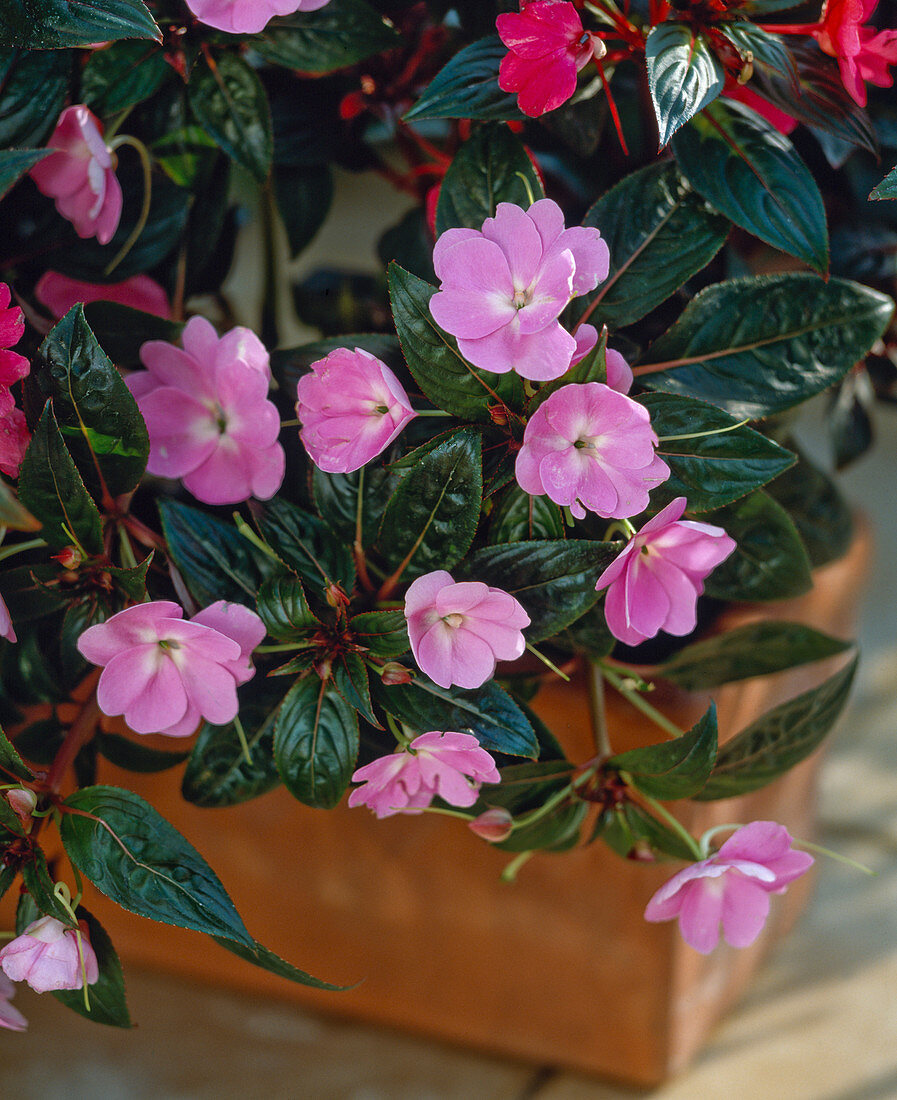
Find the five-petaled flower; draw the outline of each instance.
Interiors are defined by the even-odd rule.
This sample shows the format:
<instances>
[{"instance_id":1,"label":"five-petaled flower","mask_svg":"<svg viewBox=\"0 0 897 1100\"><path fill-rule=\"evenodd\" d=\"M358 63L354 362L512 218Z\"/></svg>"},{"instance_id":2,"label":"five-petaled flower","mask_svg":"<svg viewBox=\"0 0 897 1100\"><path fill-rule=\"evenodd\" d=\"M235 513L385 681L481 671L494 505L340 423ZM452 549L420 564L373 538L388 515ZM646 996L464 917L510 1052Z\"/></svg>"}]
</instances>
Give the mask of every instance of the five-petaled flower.
<instances>
[{"instance_id":1,"label":"five-petaled flower","mask_svg":"<svg viewBox=\"0 0 897 1100\"><path fill-rule=\"evenodd\" d=\"M238 714L237 686L249 680L255 671L249 660L252 652L265 636L265 626L257 614L242 605L218 601L186 621L181 606L165 600L131 606L81 633L76 647L87 660L104 667L97 688L97 704L106 715L123 715L129 727L139 734L159 733L179 737L192 735L202 718L214 724L228 723Z\"/></svg>"},{"instance_id":2,"label":"five-petaled flower","mask_svg":"<svg viewBox=\"0 0 897 1100\"><path fill-rule=\"evenodd\" d=\"M785 827L771 821L755 821L737 830L713 856L690 865L672 877L651 898L645 912L645 920L657 922L678 918L680 931L686 942L702 954L708 954L718 944L721 924L725 941L733 947L747 947L756 940L767 918L771 893L783 893L788 885L807 871L814 861L808 853L792 849L792 838Z\"/></svg>"},{"instance_id":3,"label":"five-petaled flower","mask_svg":"<svg viewBox=\"0 0 897 1100\"><path fill-rule=\"evenodd\" d=\"M353 351L346 348L336 349L311 365L310 372L301 377L297 385L297 416L301 423L300 438L316 466L329 473L347 473L357 470L385 450L416 415L400 382L386 364L357 346Z\"/></svg>"},{"instance_id":4,"label":"five-petaled flower","mask_svg":"<svg viewBox=\"0 0 897 1100\"><path fill-rule=\"evenodd\" d=\"M330 0L186 0L188 8L199 21L217 29L236 34L254 34L260 32L273 17L293 14L297 12L312 12L324 7Z\"/></svg>"},{"instance_id":5,"label":"five-petaled flower","mask_svg":"<svg viewBox=\"0 0 897 1100\"><path fill-rule=\"evenodd\" d=\"M56 990L83 989L85 974L87 985L97 983L99 973L97 957L89 941L86 922L79 920L80 936L80 954L78 933L51 916L43 916L28 925L22 934L9 942L0 952L0 968L11 981L24 981L38 993Z\"/></svg>"},{"instance_id":6,"label":"five-petaled flower","mask_svg":"<svg viewBox=\"0 0 897 1100\"><path fill-rule=\"evenodd\" d=\"M865 106L867 99L865 81L887 88L894 83L888 67L897 64L897 29L877 31L874 27L863 25L872 14L879 0L826 0L820 23L812 32L822 50L837 59L843 84L858 105Z\"/></svg>"},{"instance_id":7,"label":"five-petaled flower","mask_svg":"<svg viewBox=\"0 0 897 1100\"><path fill-rule=\"evenodd\" d=\"M522 656L526 643L521 630L530 624L530 618L519 602L507 592L480 582L455 582L446 570L438 570L417 578L406 592L404 609L413 656L420 669L443 689L454 685L470 689L479 687L494 675L497 660L512 660Z\"/></svg>"},{"instance_id":8,"label":"five-petaled flower","mask_svg":"<svg viewBox=\"0 0 897 1100\"><path fill-rule=\"evenodd\" d=\"M632 537L618 557L602 573L595 584L598 591L608 587L604 613L611 633L626 645L637 645L662 631L682 637L692 632L696 624L696 603L706 577L734 551L736 543L722 528L705 523L681 519L687 505L686 497L678 497L651 519Z\"/></svg>"},{"instance_id":9,"label":"five-petaled flower","mask_svg":"<svg viewBox=\"0 0 897 1100\"><path fill-rule=\"evenodd\" d=\"M403 750L377 759L355 771L351 781L363 784L350 793L349 806L368 805L380 819L398 813L421 813L437 796L453 806L468 807L476 801L480 784L501 782L493 757L481 747L474 735L449 731L444 732L430 731L415 737Z\"/></svg>"}]
</instances>

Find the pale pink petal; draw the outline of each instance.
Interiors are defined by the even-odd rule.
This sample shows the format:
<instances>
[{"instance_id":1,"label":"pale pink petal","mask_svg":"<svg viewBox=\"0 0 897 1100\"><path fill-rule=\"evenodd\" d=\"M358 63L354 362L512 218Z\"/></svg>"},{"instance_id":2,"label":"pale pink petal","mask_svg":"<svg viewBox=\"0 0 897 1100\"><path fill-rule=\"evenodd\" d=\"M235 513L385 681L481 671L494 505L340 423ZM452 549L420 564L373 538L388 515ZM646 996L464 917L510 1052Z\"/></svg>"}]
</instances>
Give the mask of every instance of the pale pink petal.
<instances>
[{"instance_id":1,"label":"pale pink petal","mask_svg":"<svg viewBox=\"0 0 897 1100\"><path fill-rule=\"evenodd\" d=\"M721 916L724 937L731 946L738 948L747 947L757 939L766 921L770 906L770 895L762 886L734 871L726 879Z\"/></svg>"}]
</instances>

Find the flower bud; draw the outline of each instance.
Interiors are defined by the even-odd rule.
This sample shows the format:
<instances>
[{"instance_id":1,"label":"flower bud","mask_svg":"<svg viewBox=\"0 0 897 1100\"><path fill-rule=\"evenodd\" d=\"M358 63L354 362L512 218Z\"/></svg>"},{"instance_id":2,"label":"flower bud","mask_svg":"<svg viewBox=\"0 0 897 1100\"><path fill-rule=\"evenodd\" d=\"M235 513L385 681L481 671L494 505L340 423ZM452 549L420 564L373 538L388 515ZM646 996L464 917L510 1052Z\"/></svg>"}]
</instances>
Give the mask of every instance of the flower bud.
<instances>
[{"instance_id":1,"label":"flower bud","mask_svg":"<svg viewBox=\"0 0 897 1100\"><path fill-rule=\"evenodd\" d=\"M37 795L33 790L22 788L14 788L6 792L7 799L26 831L30 832L32 825L32 815L37 802Z\"/></svg>"},{"instance_id":2,"label":"flower bud","mask_svg":"<svg viewBox=\"0 0 897 1100\"><path fill-rule=\"evenodd\" d=\"M382 683L386 686L391 686L410 683L412 679L410 670L397 662L387 662L382 668L380 674Z\"/></svg>"},{"instance_id":3,"label":"flower bud","mask_svg":"<svg viewBox=\"0 0 897 1100\"><path fill-rule=\"evenodd\" d=\"M325 599L329 606L337 610L348 607L350 603L350 599L346 593L340 585L336 583L329 583L325 590Z\"/></svg>"},{"instance_id":4,"label":"flower bud","mask_svg":"<svg viewBox=\"0 0 897 1100\"><path fill-rule=\"evenodd\" d=\"M511 834L513 826L513 819L510 813L504 808L493 808L486 811L468 823L468 827L478 836L491 843L499 843L507 839Z\"/></svg>"},{"instance_id":5,"label":"flower bud","mask_svg":"<svg viewBox=\"0 0 897 1100\"><path fill-rule=\"evenodd\" d=\"M649 843L644 838L636 841L630 850L626 853L626 858L630 861L651 863L656 861L656 856Z\"/></svg>"},{"instance_id":6,"label":"flower bud","mask_svg":"<svg viewBox=\"0 0 897 1100\"><path fill-rule=\"evenodd\" d=\"M67 570L77 570L83 560L81 553L73 546L67 546L57 554L52 556L54 560L58 561L63 568Z\"/></svg>"}]
</instances>

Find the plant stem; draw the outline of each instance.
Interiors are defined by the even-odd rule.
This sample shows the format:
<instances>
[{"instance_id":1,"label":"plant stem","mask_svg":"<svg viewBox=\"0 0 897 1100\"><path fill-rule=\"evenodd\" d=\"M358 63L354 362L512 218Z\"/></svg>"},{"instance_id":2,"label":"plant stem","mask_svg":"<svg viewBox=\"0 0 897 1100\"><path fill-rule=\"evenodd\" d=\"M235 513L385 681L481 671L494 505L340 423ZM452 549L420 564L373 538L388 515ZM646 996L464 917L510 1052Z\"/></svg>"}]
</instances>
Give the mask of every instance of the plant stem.
<instances>
[{"instance_id":1,"label":"plant stem","mask_svg":"<svg viewBox=\"0 0 897 1100\"><path fill-rule=\"evenodd\" d=\"M526 650L530 652L535 656L552 671L558 675L566 682L570 682L570 677L559 668L547 657L543 654L530 643L526 641Z\"/></svg>"},{"instance_id":2,"label":"plant stem","mask_svg":"<svg viewBox=\"0 0 897 1100\"><path fill-rule=\"evenodd\" d=\"M234 715L233 724L238 736L245 761L250 765L253 763L251 754L244 728L238 715Z\"/></svg>"},{"instance_id":3,"label":"plant stem","mask_svg":"<svg viewBox=\"0 0 897 1100\"><path fill-rule=\"evenodd\" d=\"M93 690L83 706L80 714L69 730L53 761L46 780L46 787L52 793L58 793L62 780L83 746L88 743L93 736L101 713L97 700L95 683L99 678L101 670L97 669L88 678L92 683Z\"/></svg>"},{"instance_id":4,"label":"plant stem","mask_svg":"<svg viewBox=\"0 0 897 1100\"><path fill-rule=\"evenodd\" d=\"M604 693L604 676L601 667L596 662L588 661L588 678L589 704L592 723L593 738L597 754L601 757L612 755L607 726Z\"/></svg>"},{"instance_id":5,"label":"plant stem","mask_svg":"<svg viewBox=\"0 0 897 1100\"><path fill-rule=\"evenodd\" d=\"M128 145L136 151L140 159L143 173L143 200L141 210L136 224L121 248L114 258L104 270L104 275L108 276L128 254L140 236L147 223L150 210L152 187L152 167L148 151L143 143L133 136L127 135L121 135L113 140L110 146L111 150L123 145Z\"/></svg>"},{"instance_id":6,"label":"plant stem","mask_svg":"<svg viewBox=\"0 0 897 1100\"><path fill-rule=\"evenodd\" d=\"M639 796L657 815L661 817L689 848L697 861L702 861L705 857L700 846L693 836L685 828L661 803L640 791ZM621 778L628 783L630 778L621 772Z\"/></svg>"},{"instance_id":7,"label":"plant stem","mask_svg":"<svg viewBox=\"0 0 897 1100\"><path fill-rule=\"evenodd\" d=\"M0 561L4 560L18 553L46 546L46 542L40 538L36 538L28 541L7 546L0 550Z\"/></svg>"},{"instance_id":8,"label":"plant stem","mask_svg":"<svg viewBox=\"0 0 897 1100\"><path fill-rule=\"evenodd\" d=\"M522 867L534 854L533 850L529 850L520 853L513 859L507 865L501 873L501 880L507 883L513 883L516 879L517 874Z\"/></svg>"},{"instance_id":9,"label":"plant stem","mask_svg":"<svg viewBox=\"0 0 897 1100\"><path fill-rule=\"evenodd\" d=\"M621 694L637 709L672 737L677 738L683 736L684 732L657 709L650 704L635 690L626 684L626 679L618 674L604 662L600 662L603 675L612 685Z\"/></svg>"}]
</instances>

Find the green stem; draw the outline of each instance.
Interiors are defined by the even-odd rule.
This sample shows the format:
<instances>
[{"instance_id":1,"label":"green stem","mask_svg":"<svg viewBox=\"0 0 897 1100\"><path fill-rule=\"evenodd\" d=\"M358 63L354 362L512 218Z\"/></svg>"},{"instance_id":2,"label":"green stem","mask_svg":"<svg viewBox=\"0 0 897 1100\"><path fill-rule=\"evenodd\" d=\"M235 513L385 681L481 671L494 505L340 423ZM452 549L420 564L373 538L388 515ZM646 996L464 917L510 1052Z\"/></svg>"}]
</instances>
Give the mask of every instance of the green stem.
<instances>
[{"instance_id":1,"label":"green stem","mask_svg":"<svg viewBox=\"0 0 897 1100\"><path fill-rule=\"evenodd\" d=\"M603 758L612 755L607 726L605 701L604 696L604 676L601 668L596 662L588 661L588 680L590 715L591 714L593 738L597 754Z\"/></svg>"},{"instance_id":2,"label":"green stem","mask_svg":"<svg viewBox=\"0 0 897 1100\"><path fill-rule=\"evenodd\" d=\"M518 171L514 174L520 178L525 188L530 206L532 206L535 202L534 196L530 181L524 173Z\"/></svg>"},{"instance_id":3,"label":"green stem","mask_svg":"<svg viewBox=\"0 0 897 1100\"><path fill-rule=\"evenodd\" d=\"M604 676L612 685L615 689L627 699L631 705L637 709L672 737L678 738L684 735L683 731L658 710L650 704L635 690L629 686L625 678L619 675L606 662L599 662Z\"/></svg>"},{"instance_id":4,"label":"green stem","mask_svg":"<svg viewBox=\"0 0 897 1100\"><path fill-rule=\"evenodd\" d=\"M507 865L502 872L500 876L503 882L510 883L515 882L518 872L524 865L535 853L531 850L519 853Z\"/></svg>"},{"instance_id":5,"label":"green stem","mask_svg":"<svg viewBox=\"0 0 897 1100\"><path fill-rule=\"evenodd\" d=\"M261 551L278 563L279 565L283 564L269 545L260 537L256 534L245 520L238 512L233 512L233 518L236 526L239 533Z\"/></svg>"},{"instance_id":6,"label":"green stem","mask_svg":"<svg viewBox=\"0 0 897 1100\"><path fill-rule=\"evenodd\" d=\"M741 421L726 427L699 432L678 435L662 436L659 437L659 442L679 441L700 438L729 432L744 426L750 422L747 418Z\"/></svg>"},{"instance_id":7,"label":"green stem","mask_svg":"<svg viewBox=\"0 0 897 1100\"><path fill-rule=\"evenodd\" d=\"M438 807L430 806L424 808L423 813L435 814L457 818L468 822L473 820L473 817L460 811Z\"/></svg>"},{"instance_id":8,"label":"green stem","mask_svg":"<svg viewBox=\"0 0 897 1100\"><path fill-rule=\"evenodd\" d=\"M124 565L129 568L136 568L138 563L125 527L119 527L119 534L121 554L122 560Z\"/></svg>"},{"instance_id":9,"label":"green stem","mask_svg":"<svg viewBox=\"0 0 897 1100\"><path fill-rule=\"evenodd\" d=\"M248 764L252 765L253 761L243 725L238 715L234 715L233 724L240 742L244 758Z\"/></svg>"},{"instance_id":10,"label":"green stem","mask_svg":"<svg viewBox=\"0 0 897 1100\"><path fill-rule=\"evenodd\" d=\"M253 652L256 653L270 653L285 652L295 650L300 650L306 648L310 648L310 644L293 642L291 643L281 643L257 646Z\"/></svg>"},{"instance_id":11,"label":"green stem","mask_svg":"<svg viewBox=\"0 0 897 1100\"><path fill-rule=\"evenodd\" d=\"M860 871L871 876L877 876L879 873L861 863L825 847L816 844L808 841L795 839L794 844L799 848L822 855L826 856Z\"/></svg>"},{"instance_id":12,"label":"green stem","mask_svg":"<svg viewBox=\"0 0 897 1100\"><path fill-rule=\"evenodd\" d=\"M0 550L0 561L4 560L18 553L38 548L47 546L47 543L42 538L35 538L28 541L7 546Z\"/></svg>"},{"instance_id":13,"label":"green stem","mask_svg":"<svg viewBox=\"0 0 897 1100\"><path fill-rule=\"evenodd\" d=\"M109 146L110 152L123 145L131 146L137 153L140 159L143 173L143 201L139 217L133 229L117 254L104 270L104 275L109 276L130 251L142 233L147 223L150 210L152 190L152 167L148 151L143 143L133 136L123 135L114 139Z\"/></svg>"},{"instance_id":14,"label":"green stem","mask_svg":"<svg viewBox=\"0 0 897 1100\"><path fill-rule=\"evenodd\" d=\"M705 857L698 842L670 812L658 801L640 791L639 796L655 813L663 819L688 847L693 854L696 861L702 861ZM620 776L625 782L629 783L629 777L621 771Z\"/></svg>"},{"instance_id":15,"label":"green stem","mask_svg":"<svg viewBox=\"0 0 897 1100\"><path fill-rule=\"evenodd\" d=\"M530 643L526 641L526 649L534 655L552 671L561 677L565 682L570 682L570 677L560 669L547 657L538 650Z\"/></svg>"},{"instance_id":16,"label":"green stem","mask_svg":"<svg viewBox=\"0 0 897 1100\"><path fill-rule=\"evenodd\" d=\"M281 420L280 428L295 427L301 426L301 422L299 419Z\"/></svg>"},{"instance_id":17,"label":"green stem","mask_svg":"<svg viewBox=\"0 0 897 1100\"><path fill-rule=\"evenodd\" d=\"M414 414L418 417L449 417L453 415L442 410L436 409L426 410L416 409Z\"/></svg>"}]
</instances>

